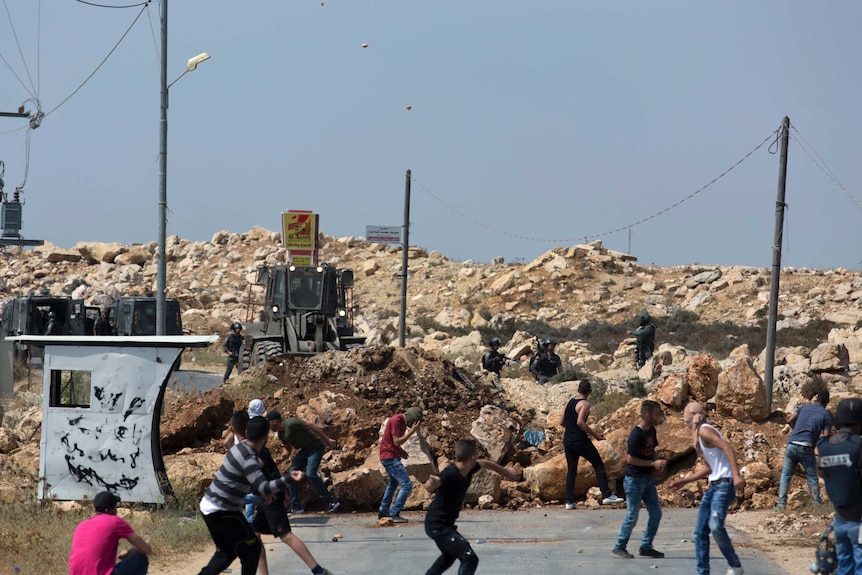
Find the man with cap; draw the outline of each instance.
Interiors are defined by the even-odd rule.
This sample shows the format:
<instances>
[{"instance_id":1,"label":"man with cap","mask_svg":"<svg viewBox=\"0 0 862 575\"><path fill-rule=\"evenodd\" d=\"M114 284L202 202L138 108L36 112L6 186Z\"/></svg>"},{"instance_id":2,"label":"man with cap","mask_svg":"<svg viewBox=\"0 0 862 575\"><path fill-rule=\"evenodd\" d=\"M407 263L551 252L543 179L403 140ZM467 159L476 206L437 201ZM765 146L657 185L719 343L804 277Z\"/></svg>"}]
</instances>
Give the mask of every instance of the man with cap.
<instances>
[{"instance_id":1,"label":"man with cap","mask_svg":"<svg viewBox=\"0 0 862 575\"><path fill-rule=\"evenodd\" d=\"M323 456L327 449L336 447L336 442L327 436L321 427L316 424L293 417L283 419L281 413L273 410L267 414L270 430L277 433L284 446L285 456L290 449L297 449L291 464L290 471L298 470L304 471L309 481L324 501L325 512L334 512L340 505L336 498L326 487L324 480L320 477L318 470ZM305 512L300 499L298 486L290 485L291 514L299 514Z\"/></svg>"},{"instance_id":2,"label":"man with cap","mask_svg":"<svg viewBox=\"0 0 862 575\"><path fill-rule=\"evenodd\" d=\"M836 433L821 439L817 442L818 466L825 481L827 493L835 510L833 521L835 548L838 561L837 575L848 575L862 572L862 546L859 539L862 522L862 464L860 457L862 453L862 440L859 435L862 430L862 398L845 398L840 401L835 414Z\"/></svg>"},{"instance_id":3,"label":"man with cap","mask_svg":"<svg viewBox=\"0 0 862 575\"><path fill-rule=\"evenodd\" d=\"M395 523L406 523L407 519L403 518L400 514L413 488L413 484L408 475L406 468L400 461L408 455L401 446L414 434L418 432L423 415L422 409L415 406L407 409L405 413L397 414L390 417L385 421L379 449L379 459L387 473L389 480L378 513L380 519L388 517ZM400 485L400 489L393 505L393 496Z\"/></svg>"},{"instance_id":4,"label":"man with cap","mask_svg":"<svg viewBox=\"0 0 862 575\"><path fill-rule=\"evenodd\" d=\"M148 568L148 555L152 553L152 548L144 539L133 530L125 519L117 516L117 505L120 501L120 497L108 491L102 491L92 499L96 515L80 523L74 532L69 560L70 575L146 575ZM117 555L117 551L119 539L125 539L133 546Z\"/></svg>"}]
</instances>

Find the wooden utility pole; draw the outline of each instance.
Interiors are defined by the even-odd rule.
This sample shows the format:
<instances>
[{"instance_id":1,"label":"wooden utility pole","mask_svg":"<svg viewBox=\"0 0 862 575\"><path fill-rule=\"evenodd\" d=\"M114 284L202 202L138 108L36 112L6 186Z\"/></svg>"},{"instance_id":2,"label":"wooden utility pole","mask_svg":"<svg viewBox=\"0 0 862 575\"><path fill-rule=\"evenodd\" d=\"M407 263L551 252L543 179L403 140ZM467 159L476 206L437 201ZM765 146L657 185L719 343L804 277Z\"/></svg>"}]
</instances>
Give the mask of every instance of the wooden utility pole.
<instances>
[{"instance_id":1,"label":"wooden utility pole","mask_svg":"<svg viewBox=\"0 0 862 575\"><path fill-rule=\"evenodd\" d=\"M774 230L773 255L770 296L769 301L764 380L766 394L767 408L772 412L773 380L776 332L780 276L781 258L783 239L783 223L784 219L787 166L790 122L789 117L783 117L780 139L780 159Z\"/></svg>"}]
</instances>

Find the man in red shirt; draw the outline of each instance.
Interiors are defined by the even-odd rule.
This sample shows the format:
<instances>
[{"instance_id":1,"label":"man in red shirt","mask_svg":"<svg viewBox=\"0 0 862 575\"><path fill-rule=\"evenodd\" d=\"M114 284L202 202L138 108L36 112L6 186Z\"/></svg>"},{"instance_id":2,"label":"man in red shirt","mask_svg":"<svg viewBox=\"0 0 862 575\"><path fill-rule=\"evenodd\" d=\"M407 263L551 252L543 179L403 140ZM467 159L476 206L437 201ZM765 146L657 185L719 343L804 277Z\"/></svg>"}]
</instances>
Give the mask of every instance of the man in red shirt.
<instances>
[{"instance_id":1,"label":"man in red shirt","mask_svg":"<svg viewBox=\"0 0 862 575\"><path fill-rule=\"evenodd\" d=\"M152 548L141 536L137 534L123 518L117 516L117 505L120 501L120 497L106 490L97 494L92 500L97 515L80 523L77 527L73 536L69 561L71 575L146 575L148 567L148 555L152 553ZM119 539L126 539L133 547L117 554Z\"/></svg>"},{"instance_id":2,"label":"man in red shirt","mask_svg":"<svg viewBox=\"0 0 862 575\"><path fill-rule=\"evenodd\" d=\"M399 515L412 491L413 485L405 467L401 462L402 458L406 457L406 453L401 447L413 433L418 432L423 414L422 409L418 407L410 407L405 413L393 415L385 422L379 450L379 458L389 477L389 481L379 508L378 518L389 517L395 523L407 523L406 519ZM391 502L400 484L400 489L394 503Z\"/></svg>"}]
</instances>

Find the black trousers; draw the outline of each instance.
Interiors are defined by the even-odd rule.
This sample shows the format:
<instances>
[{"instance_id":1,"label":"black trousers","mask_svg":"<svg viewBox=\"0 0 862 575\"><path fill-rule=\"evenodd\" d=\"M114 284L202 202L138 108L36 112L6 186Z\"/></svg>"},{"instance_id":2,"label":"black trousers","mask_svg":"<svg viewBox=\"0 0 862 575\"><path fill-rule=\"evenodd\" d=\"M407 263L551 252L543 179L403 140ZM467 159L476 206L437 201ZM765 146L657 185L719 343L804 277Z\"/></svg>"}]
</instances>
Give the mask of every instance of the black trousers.
<instances>
[{"instance_id":1,"label":"black trousers","mask_svg":"<svg viewBox=\"0 0 862 575\"><path fill-rule=\"evenodd\" d=\"M591 441L564 444L564 448L567 464L566 486L565 484L567 503L575 503L574 489L579 459L582 457L589 461L594 468L599 487L603 497L609 497L611 493L604 464L599 453Z\"/></svg>"},{"instance_id":2,"label":"black trousers","mask_svg":"<svg viewBox=\"0 0 862 575\"><path fill-rule=\"evenodd\" d=\"M433 540L442 553L426 573L426 575L440 575L453 565L456 559L460 561L459 575L473 575L477 568L479 560L469 543L464 537L457 532L457 528L453 526L425 531Z\"/></svg>"},{"instance_id":3,"label":"black trousers","mask_svg":"<svg viewBox=\"0 0 862 575\"><path fill-rule=\"evenodd\" d=\"M255 575L262 547L260 542L242 513L238 511L219 511L203 516L205 523L216 546L216 551L207 565L200 571L198 575L219 575L225 569L239 556L241 563L241 575Z\"/></svg>"}]
</instances>

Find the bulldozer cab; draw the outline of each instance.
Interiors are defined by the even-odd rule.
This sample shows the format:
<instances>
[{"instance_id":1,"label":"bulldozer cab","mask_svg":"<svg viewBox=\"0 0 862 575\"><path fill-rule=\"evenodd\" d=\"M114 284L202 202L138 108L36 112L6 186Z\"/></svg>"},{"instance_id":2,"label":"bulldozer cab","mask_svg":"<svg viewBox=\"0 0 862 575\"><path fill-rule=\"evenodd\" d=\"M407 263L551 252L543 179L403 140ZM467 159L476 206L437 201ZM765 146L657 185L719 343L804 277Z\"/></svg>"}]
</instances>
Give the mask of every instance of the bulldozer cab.
<instances>
[{"instance_id":1,"label":"bulldozer cab","mask_svg":"<svg viewBox=\"0 0 862 575\"><path fill-rule=\"evenodd\" d=\"M259 268L256 286L261 287L266 291L262 302L252 304L250 294L250 307L261 305L259 321L247 324L241 370L264 361L267 356L282 354L309 355L331 350L345 350L364 343L366 338L354 336L353 319L353 274L351 270L341 270L325 264L317 266L302 266L288 265L266 266Z\"/></svg>"},{"instance_id":2,"label":"bulldozer cab","mask_svg":"<svg viewBox=\"0 0 862 575\"><path fill-rule=\"evenodd\" d=\"M126 336L141 336L156 335L156 298L151 296L126 296L121 298L115 303L110 311L109 316L115 321L115 335ZM165 335L183 335L182 319L180 307L178 300L169 297L165 302Z\"/></svg>"},{"instance_id":3,"label":"bulldozer cab","mask_svg":"<svg viewBox=\"0 0 862 575\"><path fill-rule=\"evenodd\" d=\"M83 300L73 299L69 296L54 296L44 293L39 295L20 296L9 301L4 305L0 323L0 339L22 335L89 335L93 331L87 332L86 307ZM30 350L27 345L16 342L14 348L15 361L28 361L34 358L41 358L41 349Z\"/></svg>"}]
</instances>

